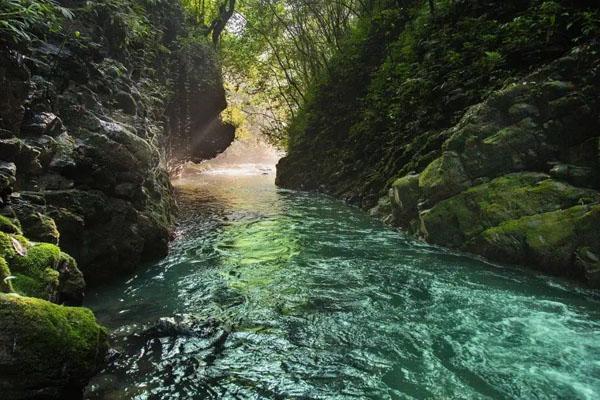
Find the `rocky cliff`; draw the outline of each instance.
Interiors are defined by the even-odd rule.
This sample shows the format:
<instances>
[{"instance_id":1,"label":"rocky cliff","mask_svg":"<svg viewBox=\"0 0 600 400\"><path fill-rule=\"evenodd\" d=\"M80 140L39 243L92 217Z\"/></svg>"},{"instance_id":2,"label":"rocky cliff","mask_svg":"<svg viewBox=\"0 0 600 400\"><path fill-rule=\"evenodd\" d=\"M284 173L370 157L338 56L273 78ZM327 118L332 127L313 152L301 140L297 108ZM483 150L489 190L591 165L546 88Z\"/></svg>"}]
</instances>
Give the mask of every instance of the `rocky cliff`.
<instances>
[{"instance_id":1,"label":"rocky cliff","mask_svg":"<svg viewBox=\"0 0 600 400\"><path fill-rule=\"evenodd\" d=\"M139 263L166 255L175 205L168 174L184 161L208 159L223 151L233 141L234 129L220 121L219 113L227 106L216 54L176 2L123 0L88 2L68 0L57 3L39 1L39 15L28 20L20 14L32 11L15 10L16 19L0 26L0 264L0 374L0 392L11 398L66 398L77 393L102 362L106 347L106 334L86 309L63 307L81 305L86 282L92 285L131 272Z\"/></svg>"},{"instance_id":2,"label":"rocky cliff","mask_svg":"<svg viewBox=\"0 0 600 400\"><path fill-rule=\"evenodd\" d=\"M392 5L362 24L335 61L335 70L314 88L314 94L291 127L289 155L278 166L278 184L289 187L322 190L358 204L430 242L483 255L497 261L519 264L600 286L600 244L597 225L600 207L600 162L599 137L600 46L595 39L599 24L598 8L588 3L567 1L485 2L464 1L439 7L433 16L421 2L403 9Z\"/></svg>"}]
</instances>

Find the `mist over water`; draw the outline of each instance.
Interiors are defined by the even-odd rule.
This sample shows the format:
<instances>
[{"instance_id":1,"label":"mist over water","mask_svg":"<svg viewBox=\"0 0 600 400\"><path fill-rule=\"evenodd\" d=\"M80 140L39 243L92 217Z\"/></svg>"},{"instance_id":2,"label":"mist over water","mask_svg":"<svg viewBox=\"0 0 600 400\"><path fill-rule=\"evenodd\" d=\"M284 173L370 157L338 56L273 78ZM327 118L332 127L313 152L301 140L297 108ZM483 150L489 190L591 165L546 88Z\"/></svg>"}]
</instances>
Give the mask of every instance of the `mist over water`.
<instances>
[{"instance_id":1,"label":"mist over water","mask_svg":"<svg viewBox=\"0 0 600 400\"><path fill-rule=\"evenodd\" d=\"M422 244L369 218L365 213L326 196L277 189L274 185L273 161L250 162L242 150L234 157L228 154L207 165L191 168L175 184L181 209L176 239L167 258L140 271L135 277L90 293L87 304L114 333L121 357L93 381L86 396L95 399L481 399L600 399L600 295L566 282L519 269L494 266L463 255ZM138 342L127 336L158 319L179 313L216 321L215 335L204 338L185 336ZM214 338L227 337L217 346Z\"/></svg>"},{"instance_id":2,"label":"mist over water","mask_svg":"<svg viewBox=\"0 0 600 400\"><path fill-rule=\"evenodd\" d=\"M181 177L189 179L200 174L207 175L228 175L235 176L272 175L276 173L275 168L278 161L284 154L282 151L269 144L260 138L254 137L247 140L237 140L223 153L218 156L214 159L198 164L190 164L183 171Z\"/></svg>"}]
</instances>

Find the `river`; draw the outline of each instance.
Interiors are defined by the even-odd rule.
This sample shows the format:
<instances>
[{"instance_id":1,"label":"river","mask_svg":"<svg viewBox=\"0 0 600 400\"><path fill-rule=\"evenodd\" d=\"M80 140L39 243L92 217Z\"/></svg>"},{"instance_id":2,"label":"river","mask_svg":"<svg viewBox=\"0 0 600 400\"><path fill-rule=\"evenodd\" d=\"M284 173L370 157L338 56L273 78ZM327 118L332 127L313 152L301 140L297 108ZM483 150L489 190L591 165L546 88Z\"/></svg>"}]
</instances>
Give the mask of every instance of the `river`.
<instances>
[{"instance_id":1,"label":"river","mask_svg":"<svg viewBox=\"0 0 600 400\"><path fill-rule=\"evenodd\" d=\"M86 398L95 399L600 399L600 295L571 283L515 268L492 265L468 256L425 245L368 217L364 212L322 195L276 189L273 175L217 169L175 181L180 209L178 227L169 257L139 270L137 275L89 292L87 304L113 333L121 355L89 385ZM228 332L217 345L211 339L188 336L135 341L129 336L160 318L180 313L212 320L216 331Z\"/></svg>"}]
</instances>

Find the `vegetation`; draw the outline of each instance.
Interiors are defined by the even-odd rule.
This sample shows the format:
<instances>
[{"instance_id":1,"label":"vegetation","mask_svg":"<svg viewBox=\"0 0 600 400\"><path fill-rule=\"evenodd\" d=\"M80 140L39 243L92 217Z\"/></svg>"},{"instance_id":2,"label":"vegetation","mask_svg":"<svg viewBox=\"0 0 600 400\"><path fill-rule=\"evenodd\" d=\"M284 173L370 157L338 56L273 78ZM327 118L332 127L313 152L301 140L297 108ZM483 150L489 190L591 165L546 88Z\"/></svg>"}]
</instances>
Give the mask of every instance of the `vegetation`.
<instances>
[{"instance_id":1,"label":"vegetation","mask_svg":"<svg viewBox=\"0 0 600 400\"><path fill-rule=\"evenodd\" d=\"M57 31L61 29L63 19L72 19L73 13L68 9L61 6L54 0L3 0L0 4L0 32L17 40L31 40L32 35L46 30L51 31Z\"/></svg>"},{"instance_id":2,"label":"vegetation","mask_svg":"<svg viewBox=\"0 0 600 400\"><path fill-rule=\"evenodd\" d=\"M328 186L330 191L342 194L366 205L373 205L393 180L412 171L421 171L438 156L448 128L456 124L469 106L477 103L504 84L507 79L518 77L562 55L576 45L594 40L600 31L600 15L596 6L568 1L549 1L534 0L516 2L494 1L437 1L432 15L428 2L406 2L404 7L399 7L396 2L382 2L366 17L360 17L343 44L342 50L334 55L330 63L331 67L309 88L306 99L289 128L288 150L294 154L308 154L321 165L311 169L297 163L289 169L304 169L315 175L305 180Z\"/></svg>"}]
</instances>

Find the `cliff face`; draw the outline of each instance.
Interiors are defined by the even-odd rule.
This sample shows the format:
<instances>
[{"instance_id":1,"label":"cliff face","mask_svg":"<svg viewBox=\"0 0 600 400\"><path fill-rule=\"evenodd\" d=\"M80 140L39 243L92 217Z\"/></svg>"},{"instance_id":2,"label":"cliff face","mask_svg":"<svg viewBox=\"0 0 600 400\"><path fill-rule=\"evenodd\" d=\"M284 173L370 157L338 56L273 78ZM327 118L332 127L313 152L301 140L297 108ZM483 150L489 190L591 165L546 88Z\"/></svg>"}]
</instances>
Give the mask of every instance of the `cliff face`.
<instances>
[{"instance_id":1,"label":"cliff face","mask_svg":"<svg viewBox=\"0 0 600 400\"><path fill-rule=\"evenodd\" d=\"M278 165L278 184L289 187L322 190L372 209L373 213L433 243L477 253L499 261L526 265L549 273L574 278L598 287L600 244L597 233L600 180L599 120L600 111L598 102L600 49L594 38L598 30L598 7L572 1L464 2L438 10L432 17L422 5L409 9L391 7L361 27L335 62L334 72L315 87L315 93L291 128L289 155Z\"/></svg>"},{"instance_id":2,"label":"cliff face","mask_svg":"<svg viewBox=\"0 0 600 400\"><path fill-rule=\"evenodd\" d=\"M75 14L73 19L62 19L59 33L43 23L43 18L34 23L15 22L19 37L0 27L0 225L0 393L8 399L53 398L75 398L89 379L103 364L108 337L87 309L66 307L81 305L86 283L94 284L129 273L141 262L163 256L167 251L174 208L169 172L185 161L212 158L233 141L234 129L220 122L219 114L227 104L214 48L194 34L194 23L187 20L178 2L123 0L88 2L63 0L59 3Z\"/></svg>"},{"instance_id":3,"label":"cliff face","mask_svg":"<svg viewBox=\"0 0 600 400\"><path fill-rule=\"evenodd\" d=\"M94 283L131 270L139 263L166 254L173 203L167 170L167 159L174 165L189 160L197 161L213 157L226 148L233 139L233 129L220 123L219 114L227 106L215 54L210 46L187 37L190 28L176 2L159 2L154 5L133 1L129 2L86 3L69 2L76 17L67 24L64 35L49 35L47 40L33 40L24 47L5 45L0 56L0 80L5 91L0 109L0 156L6 181L2 188L5 199L2 214L19 218L25 235L32 239L57 243L77 260L88 281Z\"/></svg>"}]
</instances>

